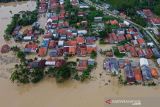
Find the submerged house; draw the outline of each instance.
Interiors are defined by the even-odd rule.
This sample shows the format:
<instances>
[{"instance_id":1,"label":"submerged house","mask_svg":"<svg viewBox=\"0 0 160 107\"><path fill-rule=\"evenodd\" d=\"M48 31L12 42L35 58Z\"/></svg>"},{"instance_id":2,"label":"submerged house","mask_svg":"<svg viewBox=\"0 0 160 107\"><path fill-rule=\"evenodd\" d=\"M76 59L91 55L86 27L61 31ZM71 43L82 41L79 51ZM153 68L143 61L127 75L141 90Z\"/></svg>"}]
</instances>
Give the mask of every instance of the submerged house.
<instances>
[{"instance_id":1,"label":"submerged house","mask_svg":"<svg viewBox=\"0 0 160 107\"><path fill-rule=\"evenodd\" d=\"M86 60L80 60L78 61L77 70L82 71L86 69L87 69L88 65L88 61Z\"/></svg>"},{"instance_id":2,"label":"submerged house","mask_svg":"<svg viewBox=\"0 0 160 107\"><path fill-rule=\"evenodd\" d=\"M142 81L142 76L141 69L139 67L135 67L134 69L133 67L133 70L135 77L136 82L141 83Z\"/></svg>"},{"instance_id":3,"label":"submerged house","mask_svg":"<svg viewBox=\"0 0 160 107\"><path fill-rule=\"evenodd\" d=\"M147 81L152 80L151 69L147 66L146 65L142 65L141 68L143 79L143 80Z\"/></svg>"},{"instance_id":4,"label":"submerged house","mask_svg":"<svg viewBox=\"0 0 160 107\"><path fill-rule=\"evenodd\" d=\"M134 73L132 69L131 64L127 64L124 68L125 73L126 75L126 79L128 83L134 83L135 82L135 78Z\"/></svg>"},{"instance_id":5,"label":"submerged house","mask_svg":"<svg viewBox=\"0 0 160 107\"><path fill-rule=\"evenodd\" d=\"M118 62L116 58L108 58L106 59L105 59L103 64L103 68L109 72L112 72L110 73L114 74L118 75L119 71L119 66Z\"/></svg>"},{"instance_id":6,"label":"submerged house","mask_svg":"<svg viewBox=\"0 0 160 107\"><path fill-rule=\"evenodd\" d=\"M156 58L160 58L160 53L157 48L152 48L152 51L153 53Z\"/></svg>"},{"instance_id":7,"label":"submerged house","mask_svg":"<svg viewBox=\"0 0 160 107\"><path fill-rule=\"evenodd\" d=\"M38 48L38 45L35 43L29 42L31 43L26 44L24 50L25 53L36 53Z\"/></svg>"}]
</instances>

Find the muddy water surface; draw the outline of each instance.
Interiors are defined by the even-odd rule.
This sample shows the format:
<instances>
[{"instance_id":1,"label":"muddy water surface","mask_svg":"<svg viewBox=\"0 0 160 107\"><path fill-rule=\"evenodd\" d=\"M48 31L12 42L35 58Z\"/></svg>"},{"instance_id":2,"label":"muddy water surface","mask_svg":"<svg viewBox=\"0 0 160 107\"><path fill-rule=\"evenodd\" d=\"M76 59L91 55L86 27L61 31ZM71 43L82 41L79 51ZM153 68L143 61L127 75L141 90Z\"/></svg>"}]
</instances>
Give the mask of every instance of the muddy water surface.
<instances>
[{"instance_id":1,"label":"muddy water surface","mask_svg":"<svg viewBox=\"0 0 160 107\"><path fill-rule=\"evenodd\" d=\"M62 84L57 84L54 79L46 79L37 84L21 85L18 86L10 81L9 79L10 73L14 66L14 64L18 63L18 61L13 54L14 53L8 53L10 54L2 55L0 53L0 107L102 107L106 106L104 103L105 98L107 98L121 96L132 97L130 96L137 97L156 97L160 99L160 87L155 87L131 86L127 86L123 87L119 85L118 86L117 79L115 78L111 78L110 76L106 75L102 68L103 62L104 57L99 55L98 56L97 58L98 66L92 73L93 78L90 80L83 83L75 81L68 81ZM10 22L12 14L8 11L12 10L14 15L14 13L17 13L21 10L30 10L34 9L35 5L35 2L23 2L19 4L18 5L14 3L8 4L6 5L2 4L0 5L5 5L0 7L0 14L1 12L0 19L0 46L5 43L2 36L4 34L3 32L6 27L6 25ZM14 45L16 44L12 41L7 43L9 43L9 45ZM100 78L99 73L103 73L101 77ZM108 80L112 80L109 84Z\"/></svg>"}]
</instances>

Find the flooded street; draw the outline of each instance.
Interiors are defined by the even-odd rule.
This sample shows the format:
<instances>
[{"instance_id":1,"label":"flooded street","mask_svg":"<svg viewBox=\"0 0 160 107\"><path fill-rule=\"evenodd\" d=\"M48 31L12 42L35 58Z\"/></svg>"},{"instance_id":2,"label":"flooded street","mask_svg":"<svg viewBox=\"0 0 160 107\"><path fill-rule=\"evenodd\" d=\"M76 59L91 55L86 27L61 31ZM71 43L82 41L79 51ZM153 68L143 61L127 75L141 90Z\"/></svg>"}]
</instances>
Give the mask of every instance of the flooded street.
<instances>
[{"instance_id":1,"label":"flooded street","mask_svg":"<svg viewBox=\"0 0 160 107\"><path fill-rule=\"evenodd\" d=\"M0 107L102 107L106 106L104 102L105 98L116 97L122 97L120 96L129 97L156 97L160 99L160 87L156 86L157 87L137 86L136 85L130 86L122 86L118 85L117 79L106 74L103 70L103 63L104 57L100 55L98 55L97 59L98 65L97 67L92 73L93 78L90 80L82 83L77 81L71 80L64 82L66 83L58 84L56 83L55 79L45 79L39 83L37 84L33 84L23 85L17 86L17 84L12 83L9 79L11 72L14 66L18 61L13 54L14 53L10 53L2 55L0 52ZM32 10L35 8L36 4L35 2L22 2L17 4L15 3L0 4L1 5L0 10L1 15L0 16L0 48L5 42L3 36L6 25L10 23L11 19L11 16L19 11L26 10ZM11 46L16 44L12 41L8 42L7 43ZM12 10L13 14L12 14L8 11ZM102 73L102 76L100 77L99 73ZM108 80L112 81L109 84ZM43 20L43 22L47 22L45 21ZM104 48L108 48L110 47L106 47ZM108 85L105 84L107 83Z\"/></svg>"}]
</instances>

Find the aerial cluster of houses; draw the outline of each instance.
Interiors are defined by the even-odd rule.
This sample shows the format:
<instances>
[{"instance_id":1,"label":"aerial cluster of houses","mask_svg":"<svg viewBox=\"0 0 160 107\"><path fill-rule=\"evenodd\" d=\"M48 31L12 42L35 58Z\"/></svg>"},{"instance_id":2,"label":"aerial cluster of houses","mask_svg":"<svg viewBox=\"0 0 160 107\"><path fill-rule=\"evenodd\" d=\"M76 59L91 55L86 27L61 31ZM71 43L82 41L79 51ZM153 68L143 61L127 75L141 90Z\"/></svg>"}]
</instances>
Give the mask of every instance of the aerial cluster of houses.
<instances>
[{"instance_id":1,"label":"aerial cluster of houses","mask_svg":"<svg viewBox=\"0 0 160 107\"><path fill-rule=\"evenodd\" d=\"M96 39L96 37L90 37L92 36L84 37L86 36L83 36L87 34L87 30L83 29L77 29L73 27L70 26L68 21L65 19L68 17L68 13L65 11L64 6L64 2L61 0L59 2L59 4L57 0L51 0L47 3L50 7L51 8L53 4L59 7L60 7L60 11L57 13L56 9L51 12L47 12L47 19L45 27L46 31L42 37L42 41L40 41L40 45L34 42L31 42L27 43L24 49L24 52L27 53L35 53L40 58L44 58L49 57L49 59L41 60L35 60L30 62L31 65L29 66L32 68L35 66L33 65L38 66L40 62L41 66L42 65L42 61L45 66L52 66L59 67L59 66L64 64L65 62L63 57L68 56L73 56L84 57L91 54L94 50L95 52L97 51L97 47L95 43ZM94 64L94 60L91 59L83 60L80 59L77 64L78 68L77 69L81 71L85 69L90 65ZM61 57L63 59L58 59ZM58 66L57 64L58 62Z\"/></svg>"},{"instance_id":2,"label":"aerial cluster of houses","mask_svg":"<svg viewBox=\"0 0 160 107\"><path fill-rule=\"evenodd\" d=\"M147 21L154 25L160 25L160 17L155 16L150 9L145 9L137 11L138 14L147 19Z\"/></svg>"},{"instance_id":3,"label":"aerial cluster of houses","mask_svg":"<svg viewBox=\"0 0 160 107\"><path fill-rule=\"evenodd\" d=\"M117 44L117 47L120 53L124 53L129 57L139 57L152 58L154 55L157 59L158 58L160 57L160 53L157 48L155 48L153 43L151 42L149 42L144 39L144 35L141 34L136 28L129 26L128 25L123 23L123 24L117 22L119 21L114 20L113 20L109 22L113 25L116 25L120 27L118 29L114 29L113 32L108 35L105 41L107 42L105 43L112 44Z\"/></svg>"},{"instance_id":4,"label":"aerial cluster of houses","mask_svg":"<svg viewBox=\"0 0 160 107\"><path fill-rule=\"evenodd\" d=\"M108 73L111 73L117 75L121 73L124 73L125 80L129 83L133 83L137 82L138 83L142 83L144 81L152 81L153 79L157 79L160 75L160 74L156 67L151 67L149 64L148 60L145 58L140 58L140 60L139 61L135 61L127 59L121 59L111 58L107 58L104 60L103 67Z\"/></svg>"}]
</instances>

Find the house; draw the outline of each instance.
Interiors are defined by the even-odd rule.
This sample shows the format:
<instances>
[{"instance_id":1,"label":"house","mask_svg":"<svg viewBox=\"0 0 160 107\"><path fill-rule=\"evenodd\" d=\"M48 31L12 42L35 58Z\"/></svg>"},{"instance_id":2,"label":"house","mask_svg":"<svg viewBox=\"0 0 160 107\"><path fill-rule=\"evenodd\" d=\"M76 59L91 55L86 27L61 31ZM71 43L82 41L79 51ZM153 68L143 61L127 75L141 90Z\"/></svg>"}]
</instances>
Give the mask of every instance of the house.
<instances>
[{"instance_id":1,"label":"house","mask_svg":"<svg viewBox=\"0 0 160 107\"><path fill-rule=\"evenodd\" d=\"M126 75L126 79L128 83L134 83L135 82L135 78L134 73L132 69L130 64L127 64L124 68L124 70Z\"/></svg>"},{"instance_id":2,"label":"house","mask_svg":"<svg viewBox=\"0 0 160 107\"><path fill-rule=\"evenodd\" d=\"M88 9L90 7L88 5L84 3L80 3L79 6L80 9Z\"/></svg>"},{"instance_id":3,"label":"house","mask_svg":"<svg viewBox=\"0 0 160 107\"><path fill-rule=\"evenodd\" d=\"M57 59L56 62L55 67L59 68L65 64L65 60L61 59Z\"/></svg>"},{"instance_id":4,"label":"house","mask_svg":"<svg viewBox=\"0 0 160 107\"><path fill-rule=\"evenodd\" d=\"M50 48L51 49L56 47L57 43L56 41L52 40L50 40L48 48Z\"/></svg>"},{"instance_id":5,"label":"house","mask_svg":"<svg viewBox=\"0 0 160 107\"><path fill-rule=\"evenodd\" d=\"M78 6L79 4L79 0L70 0L70 1L73 7L74 6Z\"/></svg>"},{"instance_id":6,"label":"house","mask_svg":"<svg viewBox=\"0 0 160 107\"><path fill-rule=\"evenodd\" d=\"M81 45L83 46L78 46L77 49L77 55L80 56L86 56L87 54L87 49L86 45Z\"/></svg>"},{"instance_id":7,"label":"house","mask_svg":"<svg viewBox=\"0 0 160 107\"><path fill-rule=\"evenodd\" d=\"M92 36L94 37L88 37L84 38L86 39L86 44L94 44L96 40L96 37Z\"/></svg>"},{"instance_id":8,"label":"house","mask_svg":"<svg viewBox=\"0 0 160 107\"><path fill-rule=\"evenodd\" d=\"M147 17L152 17L153 15L152 11L149 9L143 9L142 11L146 18Z\"/></svg>"},{"instance_id":9,"label":"house","mask_svg":"<svg viewBox=\"0 0 160 107\"><path fill-rule=\"evenodd\" d=\"M122 42L122 41L126 40L124 36L125 35L118 35L117 38L118 38L118 42Z\"/></svg>"},{"instance_id":10,"label":"house","mask_svg":"<svg viewBox=\"0 0 160 107\"><path fill-rule=\"evenodd\" d=\"M124 35L125 34L125 30L121 28L120 28L118 29L117 30L117 35Z\"/></svg>"},{"instance_id":11,"label":"house","mask_svg":"<svg viewBox=\"0 0 160 107\"><path fill-rule=\"evenodd\" d=\"M145 58L140 58L140 66L144 66L142 65L148 66L149 64L148 60Z\"/></svg>"},{"instance_id":12,"label":"house","mask_svg":"<svg viewBox=\"0 0 160 107\"><path fill-rule=\"evenodd\" d=\"M133 70L136 82L141 83L142 81L142 76L141 69L139 67L135 67L134 69L133 67Z\"/></svg>"},{"instance_id":13,"label":"house","mask_svg":"<svg viewBox=\"0 0 160 107\"><path fill-rule=\"evenodd\" d=\"M144 45L145 47L145 42L143 38L139 38L138 40L137 38L137 43L138 41L139 45L143 47Z\"/></svg>"},{"instance_id":14,"label":"house","mask_svg":"<svg viewBox=\"0 0 160 107\"><path fill-rule=\"evenodd\" d=\"M110 35L112 38L114 42L114 43L118 43L118 39L116 34L115 33L111 33Z\"/></svg>"},{"instance_id":15,"label":"house","mask_svg":"<svg viewBox=\"0 0 160 107\"><path fill-rule=\"evenodd\" d=\"M152 58L153 54L152 50L150 49L152 48L147 48L146 51L146 58Z\"/></svg>"},{"instance_id":16,"label":"house","mask_svg":"<svg viewBox=\"0 0 160 107\"><path fill-rule=\"evenodd\" d=\"M143 79L143 80L147 81L152 80L151 69L147 66L146 65L142 65L141 68Z\"/></svg>"},{"instance_id":17,"label":"house","mask_svg":"<svg viewBox=\"0 0 160 107\"><path fill-rule=\"evenodd\" d=\"M128 26L131 24L129 22L124 20L123 24L124 23L127 27ZM124 17L125 17L125 16L124 15Z\"/></svg>"},{"instance_id":18,"label":"house","mask_svg":"<svg viewBox=\"0 0 160 107\"><path fill-rule=\"evenodd\" d=\"M64 46L64 41L63 40L59 40L58 43L59 48L60 47Z\"/></svg>"},{"instance_id":19,"label":"house","mask_svg":"<svg viewBox=\"0 0 160 107\"><path fill-rule=\"evenodd\" d=\"M158 78L159 76L159 74L156 68L151 68L151 74L153 78Z\"/></svg>"},{"instance_id":20,"label":"house","mask_svg":"<svg viewBox=\"0 0 160 107\"><path fill-rule=\"evenodd\" d=\"M131 41L135 47L138 47L139 46L137 40L131 40Z\"/></svg>"},{"instance_id":21,"label":"house","mask_svg":"<svg viewBox=\"0 0 160 107\"><path fill-rule=\"evenodd\" d=\"M88 59L88 65L94 66L95 64L95 60L93 59Z\"/></svg>"},{"instance_id":22,"label":"house","mask_svg":"<svg viewBox=\"0 0 160 107\"><path fill-rule=\"evenodd\" d=\"M118 46L118 49L120 53L125 53L126 52L124 46Z\"/></svg>"},{"instance_id":23,"label":"house","mask_svg":"<svg viewBox=\"0 0 160 107\"><path fill-rule=\"evenodd\" d=\"M52 37L52 33L49 32L47 33L42 37L45 38L48 39L46 38L51 39Z\"/></svg>"},{"instance_id":24,"label":"house","mask_svg":"<svg viewBox=\"0 0 160 107\"><path fill-rule=\"evenodd\" d=\"M84 44L85 42L85 41L84 37L80 36L79 36L75 38L77 39L76 40L78 44Z\"/></svg>"},{"instance_id":25,"label":"house","mask_svg":"<svg viewBox=\"0 0 160 107\"><path fill-rule=\"evenodd\" d=\"M38 51L38 56L43 57L47 54L47 47L40 47Z\"/></svg>"},{"instance_id":26,"label":"house","mask_svg":"<svg viewBox=\"0 0 160 107\"><path fill-rule=\"evenodd\" d=\"M111 72L113 74L118 75L119 71L119 66L118 62L116 58L107 58L104 60L103 67L104 69L108 71L109 74Z\"/></svg>"},{"instance_id":27,"label":"house","mask_svg":"<svg viewBox=\"0 0 160 107\"><path fill-rule=\"evenodd\" d=\"M39 13L45 13L47 10L47 3L44 3L40 2L39 7Z\"/></svg>"},{"instance_id":28,"label":"house","mask_svg":"<svg viewBox=\"0 0 160 107\"><path fill-rule=\"evenodd\" d=\"M139 57L145 57L145 55L142 49L139 49L138 52L137 52Z\"/></svg>"},{"instance_id":29,"label":"house","mask_svg":"<svg viewBox=\"0 0 160 107\"><path fill-rule=\"evenodd\" d=\"M117 20L111 20L109 21L111 25L118 25L119 24Z\"/></svg>"},{"instance_id":30,"label":"house","mask_svg":"<svg viewBox=\"0 0 160 107\"><path fill-rule=\"evenodd\" d=\"M66 40L67 39L67 35L60 35L59 38L61 40Z\"/></svg>"},{"instance_id":31,"label":"house","mask_svg":"<svg viewBox=\"0 0 160 107\"><path fill-rule=\"evenodd\" d=\"M138 57L138 55L135 49L135 47L131 46L129 46L129 50L132 57Z\"/></svg>"},{"instance_id":32,"label":"house","mask_svg":"<svg viewBox=\"0 0 160 107\"><path fill-rule=\"evenodd\" d=\"M125 60L123 59L119 59L118 62L120 68L124 68L125 64Z\"/></svg>"},{"instance_id":33,"label":"house","mask_svg":"<svg viewBox=\"0 0 160 107\"><path fill-rule=\"evenodd\" d=\"M152 48L153 55L157 58L160 58L160 53L157 48Z\"/></svg>"},{"instance_id":34,"label":"house","mask_svg":"<svg viewBox=\"0 0 160 107\"><path fill-rule=\"evenodd\" d=\"M43 39L43 41L41 43L41 47L48 47L50 39Z\"/></svg>"},{"instance_id":35,"label":"house","mask_svg":"<svg viewBox=\"0 0 160 107\"><path fill-rule=\"evenodd\" d=\"M78 35L86 35L87 34L87 30L79 30L77 31Z\"/></svg>"},{"instance_id":36,"label":"house","mask_svg":"<svg viewBox=\"0 0 160 107\"><path fill-rule=\"evenodd\" d=\"M103 18L101 17L94 17L94 21L97 22L101 22Z\"/></svg>"},{"instance_id":37,"label":"house","mask_svg":"<svg viewBox=\"0 0 160 107\"><path fill-rule=\"evenodd\" d=\"M107 50L106 52L106 56L111 57L113 57L113 53L112 50Z\"/></svg>"},{"instance_id":38,"label":"house","mask_svg":"<svg viewBox=\"0 0 160 107\"><path fill-rule=\"evenodd\" d=\"M39 66L39 61L33 61L28 63L28 67L31 69L34 68L38 68Z\"/></svg>"},{"instance_id":39,"label":"house","mask_svg":"<svg viewBox=\"0 0 160 107\"><path fill-rule=\"evenodd\" d=\"M69 46L69 50L68 54L73 55L77 54L76 53L76 46Z\"/></svg>"},{"instance_id":40,"label":"house","mask_svg":"<svg viewBox=\"0 0 160 107\"><path fill-rule=\"evenodd\" d=\"M125 35L127 39L127 40L131 40L132 39L132 35L131 34L127 34Z\"/></svg>"},{"instance_id":41,"label":"house","mask_svg":"<svg viewBox=\"0 0 160 107\"><path fill-rule=\"evenodd\" d=\"M78 61L77 70L82 71L86 69L87 69L88 65L88 61L86 60L80 60Z\"/></svg>"},{"instance_id":42,"label":"house","mask_svg":"<svg viewBox=\"0 0 160 107\"><path fill-rule=\"evenodd\" d=\"M154 25L160 25L160 18L158 17L151 17L153 18L149 18L149 21Z\"/></svg>"},{"instance_id":43,"label":"house","mask_svg":"<svg viewBox=\"0 0 160 107\"><path fill-rule=\"evenodd\" d=\"M160 68L160 58L158 58L157 60L157 64L159 65Z\"/></svg>"},{"instance_id":44,"label":"house","mask_svg":"<svg viewBox=\"0 0 160 107\"><path fill-rule=\"evenodd\" d=\"M96 44L92 44L94 45L86 45L87 49L87 53L89 54L93 53L91 52L93 51L97 52L97 48Z\"/></svg>"},{"instance_id":45,"label":"house","mask_svg":"<svg viewBox=\"0 0 160 107\"><path fill-rule=\"evenodd\" d=\"M32 41L33 39L33 37L31 36L25 36L24 35L23 40L27 42L28 41Z\"/></svg>"},{"instance_id":46,"label":"house","mask_svg":"<svg viewBox=\"0 0 160 107\"><path fill-rule=\"evenodd\" d=\"M55 66L56 62L55 60L49 59L47 61L46 59L45 65L48 66Z\"/></svg>"},{"instance_id":47,"label":"house","mask_svg":"<svg viewBox=\"0 0 160 107\"><path fill-rule=\"evenodd\" d=\"M68 42L67 40L67 45L70 46L76 46L77 45L77 41L75 40L69 40Z\"/></svg>"},{"instance_id":48,"label":"house","mask_svg":"<svg viewBox=\"0 0 160 107\"><path fill-rule=\"evenodd\" d=\"M58 55L58 50L57 49L53 49L49 51L49 56L52 57L57 57Z\"/></svg>"},{"instance_id":49,"label":"house","mask_svg":"<svg viewBox=\"0 0 160 107\"><path fill-rule=\"evenodd\" d=\"M29 43L25 45L24 52L27 53L36 53L38 48L38 45L35 43L29 42Z\"/></svg>"}]
</instances>

